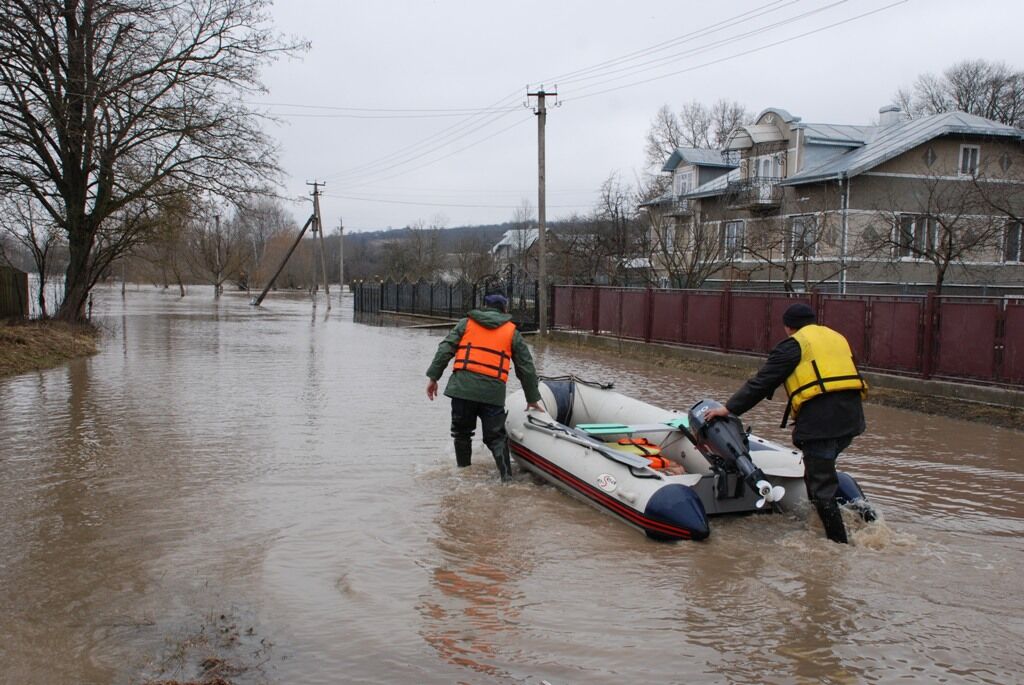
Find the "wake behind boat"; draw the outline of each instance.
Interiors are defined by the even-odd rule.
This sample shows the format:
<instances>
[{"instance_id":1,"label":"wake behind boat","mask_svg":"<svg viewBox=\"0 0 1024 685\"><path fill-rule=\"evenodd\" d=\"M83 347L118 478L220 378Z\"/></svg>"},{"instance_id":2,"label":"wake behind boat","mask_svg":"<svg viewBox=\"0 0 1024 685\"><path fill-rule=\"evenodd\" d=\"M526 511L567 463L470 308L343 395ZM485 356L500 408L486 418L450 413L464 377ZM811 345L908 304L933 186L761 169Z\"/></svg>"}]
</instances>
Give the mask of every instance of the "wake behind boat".
<instances>
[{"instance_id":1,"label":"wake behind boat","mask_svg":"<svg viewBox=\"0 0 1024 685\"><path fill-rule=\"evenodd\" d=\"M709 515L766 511L790 511L807 505L802 453L744 432L738 417L703 420L704 411L719 404L703 399L684 413L663 409L613 391L609 387L566 377L542 379L540 386L545 412L528 411L522 391L509 398L507 425L511 453L520 465L577 497L660 540L702 540L710 534ZM841 504L852 503L867 521L875 517L854 478L840 472L837 499Z\"/></svg>"}]
</instances>

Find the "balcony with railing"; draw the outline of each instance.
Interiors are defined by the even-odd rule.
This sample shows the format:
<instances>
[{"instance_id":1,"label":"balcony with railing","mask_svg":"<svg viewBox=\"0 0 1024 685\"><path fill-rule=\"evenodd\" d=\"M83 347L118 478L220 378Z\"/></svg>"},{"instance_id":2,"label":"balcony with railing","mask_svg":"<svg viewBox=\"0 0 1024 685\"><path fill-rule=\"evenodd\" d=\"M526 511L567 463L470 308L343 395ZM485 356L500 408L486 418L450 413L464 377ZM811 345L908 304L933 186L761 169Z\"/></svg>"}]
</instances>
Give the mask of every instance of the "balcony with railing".
<instances>
[{"instance_id":1,"label":"balcony with railing","mask_svg":"<svg viewBox=\"0 0 1024 685\"><path fill-rule=\"evenodd\" d=\"M783 198L783 188L780 184L782 178L762 176L735 181L728 184L725 195L726 206L733 209L767 210L776 209L780 206Z\"/></svg>"}]
</instances>

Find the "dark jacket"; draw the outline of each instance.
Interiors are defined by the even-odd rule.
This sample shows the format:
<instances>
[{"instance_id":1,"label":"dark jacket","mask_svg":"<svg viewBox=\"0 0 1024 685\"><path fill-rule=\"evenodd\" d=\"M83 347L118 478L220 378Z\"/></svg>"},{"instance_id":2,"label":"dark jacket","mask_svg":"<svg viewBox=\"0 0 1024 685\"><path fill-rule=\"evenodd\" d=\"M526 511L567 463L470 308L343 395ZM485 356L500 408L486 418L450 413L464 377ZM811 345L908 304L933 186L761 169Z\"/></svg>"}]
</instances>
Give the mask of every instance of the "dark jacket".
<instances>
[{"instance_id":1,"label":"dark jacket","mask_svg":"<svg viewBox=\"0 0 1024 685\"><path fill-rule=\"evenodd\" d=\"M803 404L797 417L793 431L793 443L799 447L804 441L848 437L852 437L863 433L866 428L860 392L855 389L817 395ZM748 380L726 403L727 410L740 416L764 399L771 397L774 392L796 368L801 358L800 343L790 336L778 344L769 354L767 359L755 376Z\"/></svg>"},{"instance_id":2,"label":"dark jacket","mask_svg":"<svg viewBox=\"0 0 1024 685\"><path fill-rule=\"evenodd\" d=\"M501 406L505 406L506 384L499 379L464 370L453 372L444 392L446 396ZM519 331L515 330L512 341L512 360L514 371L524 390L527 402L540 402L538 379L530 351ZM440 344L426 375L433 380L439 380L450 361L455 355L459 343L466 329L467 319L463 318ZM511 320L511 315L487 307L483 309L470 311L467 317L488 328L496 328Z\"/></svg>"}]
</instances>

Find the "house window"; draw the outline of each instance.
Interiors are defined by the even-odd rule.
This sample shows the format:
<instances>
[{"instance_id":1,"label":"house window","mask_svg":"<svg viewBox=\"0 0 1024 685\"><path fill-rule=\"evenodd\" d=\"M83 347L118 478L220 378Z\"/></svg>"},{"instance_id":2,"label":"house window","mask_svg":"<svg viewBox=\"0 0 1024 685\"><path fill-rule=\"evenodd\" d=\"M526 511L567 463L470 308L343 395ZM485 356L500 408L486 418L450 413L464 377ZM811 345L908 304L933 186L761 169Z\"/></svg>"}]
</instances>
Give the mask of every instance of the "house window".
<instances>
[{"instance_id":1,"label":"house window","mask_svg":"<svg viewBox=\"0 0 1024 685\"><path fill-rule=\"evenodd\" d=\"M978 166L980 154L980 147L975 145L962 145L960 148L960 160L959 173L962 175L976 175L978 171Z\"/></svg>"},{"instance_id":2,"label":"house window","mask_svg":"<svg viewBox=\"0 0 1024 685\"><path fill-rule=\"evenodd\" d=\"M721 249L723 259L728 260L739 259L742 255L744 243L744 221L728 221L723 224L722 231Z\"/></svg>"},{"instance_id":3,"label":"house window","mask_svg":"<svg viewBox=\"0 0 1024 685\"><path fill-rule=\"evenodd\" d=\"M676 196L688 193L692 190L692 173L688 170L684 172L676 172L674 179L675 192Z\"/></svg>"},{"instance_id":4,"label":"house window","mask_svg":"<svg viewBox=\"0 0 1024 685\"><path fill-rule=\"evenodd\" d=\"M1022 223L1017 221L1007 223L1005 230L1003 246L1003 260L1006 262L1021 262L1024 255L1022 251Z\"/></svg>"},{"instance_id":5,"label":"house window","mask_svg":"<svg viewBox=\"0 0 1024 685\"><path fill-rule=\"evenodd\" d=\"M816 215L797 215L791 218L790 230L787 236L787 253L795 259L812 258L816 256L817 236Z\"/></svg>"},{"instance_id":6,"label":"house window","mask_svg":"<svg viewBox=\"0 0 1024 685\"><path fill-rule=\"evenodd\" d=\"M937 237L937 225L934 220L924 215L900 215L898 221L897 232L894 241L896 256L900 258L920 258L930 251L934 251Z\"/></svg>"}]
</instances>

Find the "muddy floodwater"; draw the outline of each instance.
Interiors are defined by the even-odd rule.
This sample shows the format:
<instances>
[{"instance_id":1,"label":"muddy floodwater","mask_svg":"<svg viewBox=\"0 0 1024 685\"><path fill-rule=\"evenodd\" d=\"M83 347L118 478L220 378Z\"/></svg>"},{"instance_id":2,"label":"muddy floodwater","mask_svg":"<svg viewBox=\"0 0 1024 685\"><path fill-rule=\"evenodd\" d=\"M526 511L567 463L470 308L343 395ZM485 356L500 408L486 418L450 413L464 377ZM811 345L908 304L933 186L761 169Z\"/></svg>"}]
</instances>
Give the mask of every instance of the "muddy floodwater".
<instances>
[{"instance_id":1,"label":"muddy floodwater","mask_svg":"<svg viewBox=\"0 0 1024 685\"><path fill-rule=\"evenodd\" d=\"M92 316L107 332L100 355L53 370L0 379L0 683L131 683L219 674L236 683L1000 683L1021 682L1024 672L1024 432L868 405L868 431L840 459L879 507L885 522L856 530L849 548L826 542L817 521L803 516L752 516L712 520L712 537L704 543L661 544L521 472L507 487L498 482L493 462L478 443L472 468L456 471L448 432L449 404L426 400L424 372L443 333L354 322L350 306L312 309L308 296L272 294L258 310L240 293L214 301L208 290L194 289L188 297L142 288L98 292ZM701 397L728 398L737 381L647 365L624 356L531 342L541 372L615 381L618 389L668 407L685 408ZM744 418L759 433L781 441L780 401L764 403Z\"/></svg>"}]
</instances>

